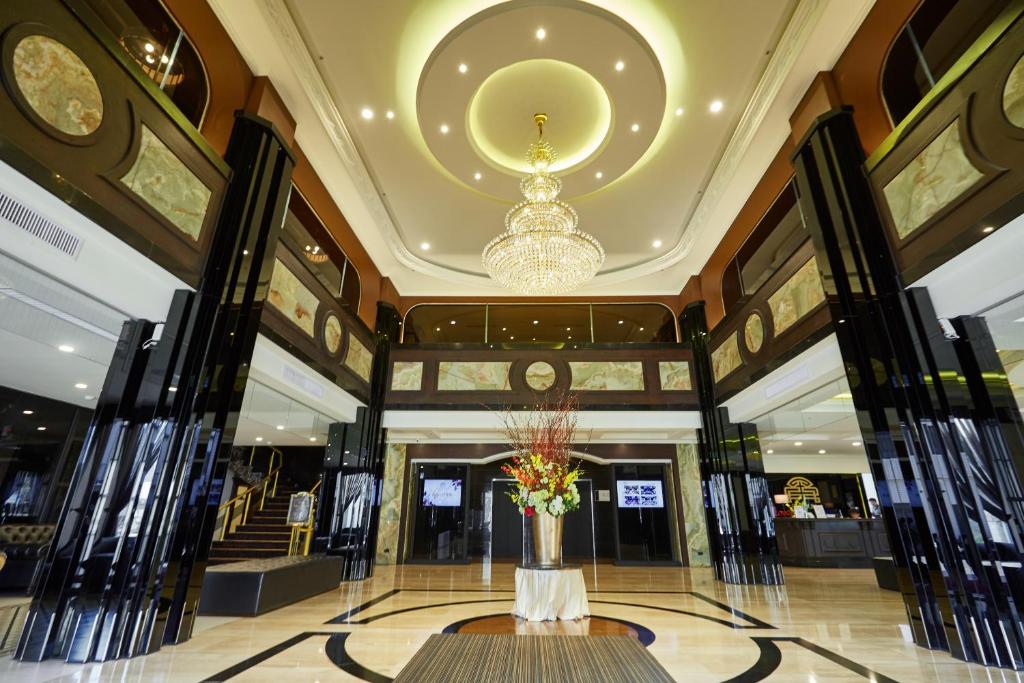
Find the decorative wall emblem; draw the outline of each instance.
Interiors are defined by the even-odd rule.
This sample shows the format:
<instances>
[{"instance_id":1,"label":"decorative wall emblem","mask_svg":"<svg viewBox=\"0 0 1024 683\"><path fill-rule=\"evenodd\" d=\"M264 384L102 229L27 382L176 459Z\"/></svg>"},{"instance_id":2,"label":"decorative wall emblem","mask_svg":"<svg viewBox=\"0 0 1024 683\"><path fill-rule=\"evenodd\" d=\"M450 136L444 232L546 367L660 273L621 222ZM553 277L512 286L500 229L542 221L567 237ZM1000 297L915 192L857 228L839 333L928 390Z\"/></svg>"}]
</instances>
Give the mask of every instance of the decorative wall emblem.
<instances>
[{"instance_id":1,"label":"decorative wall emblem","mask_svg":"<svg viewBox=\"0 0 1024 683\"><path fill-rule=\"evenodd\" d=\"M763 319L759 313L753 312L747 318L744 325L744 343L747 350L751 353L756 354L762 347L765 335Z\"/></svg>"},{"instance_id":2,"label":"decorative wall emblem","mask_svg":"<svg viewBox=\"0 0 1024 683\"><path fill-rule=\"evenodd\" d=\"M328 313L325 318L323 327L324 345L327 351L332 355L336 355L339 351L341 347L342 337L343 333L341 323L338 317L332 313Z\"/></svg>"},{"instance_id":3,"label":"decorative wall emblem","mask_svg":"<svg viewBox=\"0 0 1024 683\"><path fill-rule=\"evenodd\" d=\"M555 384L556 375L554 367L549 363L542 361L537 361L530 364L526 370L525 375L525 383L532 389L536 391L545 391Z\"/></svg>"},{"instance_id":4,"label":"decorative wall emblem","mask_svg":"<svg viewBox=\"0 0 1024 683\"><path fill-rule=\"evenodd\" d=\"M807 478L800 476L796 476L789 479L784 486L784 492L789 498L792 501L802 496L807 502L820 504L821 500L819 489Z\"/></svg>"},{"instance_id":5,"label":"decorative wall emblem","mask_svg":"<svg viewBox=\"0 0 1024 683\"><path fill-rule=\"evenodd\" d=\"M1003 90L1003 108L1008 121L1017 127L1024 128L1024 55L1016 63L1010 73Z\"/></svg>"},{"instance_id":6,"label":"decorative wall emblem","mask_svg":"<svg viewBox=\"0 0 1024 683\"><path fill-rule=\"evenodd\" d=\"M41 119L60 132L72 136L86 136L96 131L103 120L103 102L100 90L93 74L79 56L64 44L51 37L37 34L23 37L13 50L12 65L15 81L26 102Z\"/></svg>"}]
</instances>

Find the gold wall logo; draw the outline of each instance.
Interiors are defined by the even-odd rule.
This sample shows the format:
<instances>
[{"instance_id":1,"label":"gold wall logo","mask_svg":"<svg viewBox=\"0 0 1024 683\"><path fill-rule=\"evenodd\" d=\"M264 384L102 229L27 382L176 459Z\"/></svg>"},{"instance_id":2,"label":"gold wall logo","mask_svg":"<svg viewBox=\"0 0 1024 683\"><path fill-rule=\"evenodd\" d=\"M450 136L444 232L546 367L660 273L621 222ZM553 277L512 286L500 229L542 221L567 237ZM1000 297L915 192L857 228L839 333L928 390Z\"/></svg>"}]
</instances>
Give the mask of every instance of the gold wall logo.
<instances>
[{"instance_id":1,"label":"gold wall logo","mask_svg":"<svg viewBox=\"0 0 1024 683\"><path fill-rule=\"evenodd\" d=\"M807 478L800 476L796 476L789 479L786 483L784 489L784 493L788 496L790 501L794 501L798 498L803 497L807 503L816 503L820 504L821 501L819 489Z\"/></svg>"}]
</instances>

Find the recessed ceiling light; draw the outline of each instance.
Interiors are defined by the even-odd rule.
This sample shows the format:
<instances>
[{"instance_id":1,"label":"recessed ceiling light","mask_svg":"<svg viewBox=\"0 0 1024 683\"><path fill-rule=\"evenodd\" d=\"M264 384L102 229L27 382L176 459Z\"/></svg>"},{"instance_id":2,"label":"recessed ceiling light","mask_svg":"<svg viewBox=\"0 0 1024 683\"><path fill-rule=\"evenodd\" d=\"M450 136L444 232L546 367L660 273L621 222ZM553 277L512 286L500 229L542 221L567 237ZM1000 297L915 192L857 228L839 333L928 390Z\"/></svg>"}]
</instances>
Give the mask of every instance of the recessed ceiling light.
<instances>
[{"instance_id":1,"label":"recessed ceiling light","mask_svg":"<svg viewBox=\"0 0 1024 683\"><path fill-rule=\"evenodd\" d=\"M572 339L572 335L570 335L569 334L568 339Z\"/></svg>"},{"instance_id":2,"label":"recessed ceiling light","mask_svg":"<svg viewBox=\"0 0 1024 683\"><path fill-rule=\"evenodd\" d=\"M451 325L455 325L456 323L456 321L452 320L450 322Z\"/></svg>"},{"instance_id":3,"label":"recessed ceiling light","mask_svg":"<svg viewBox=\"0 0 1024 683\"><path fill-rule=\"evenodd\" d=\"M361 116L366 120L370 120L374 118L374 113L372 109L368 108L363 108L361 111Z\"/></svg>"},{"instance_id":4,"label":"recessed ceiling light","mask_svg":"<svg viewBox=\"0 0 1024 683\"><path fill-rule=\"evenodd\" d=\"M818 452L820 454L826 454L826 450L824 449L819 449Z\"/></svg>"},{"instance_id":5,"label":"recessed ceiling light","mask_svg":"<svg viewBox=\"0 0 1024 683\"><path fill-rule=\"evenodd\" d=\"M65 353L71 353L75 350L73 346L65 344L61 344L63 345L58 346L58 350Z\"/></svg>"},{"instance_id":6,"label":"recessed ceiling light","mask_svg":"<svg viewBox=\"0 0 1024 683\"><path fill-rule=\"evenodd\" d=\"M567 331L571 331L571 327L567 327L566 330Z\"/></svg>"},{"instance_id":7,"label":"recessed ceiling light","mask_svg":"<svg viewBox=\"0 0 1024 683\"><path fill-rule=\"evenodd\" d=\"M794 442L794 446L798 446L798 447L803 445L803 442L799 441L795 441L797 442Z\"/></svg>"},{"instance_id":8,"label":"recessed ceiling light","mask_svg":"<svg viewBox=\"0 0 1024 683\"><path fill-rule=\"evenodd\" d=\"M634 123L631 127L631 131L635 133L639 131L640 127L638 123Z\"/></svg>"},{"instance_id":9,"label":"recessed ceiling light","mask_svg":"<svg viewBox=\"0 0 1024 683\"><path fill-rule=\"evenodd\" d=\"M769 449L765 452L768 454L774 454L774 450L770 449Z\"/></svg>"},{"instance_id":10,"label":"recessed ceiling light","mask_svg":"<svg viewBox=\"0 0 1024 683\"><path fill-rule=\"evenodd\" d=\"M387 110L386 113L386 118L390 120L394 120L395 114L393 110Z\"/></svg>"},{"instance_id":11,"label":"recessed ceiling light","mask_svg":"<svg viewBox=\"0 0 1024 683\"><path fill-rule=\"evenodd\" d=\"M482 176L483 175L479 172L475 172L477 173L474 173L474 179L478 181L481 180Z\"/></svg>"},{"instance_id":12,"label":"recessed ceiling light","mask_svg":"<svg viewBox=\"0 0 1024 683\"><path fill-rule=\"evenodd\" d=\"M276 429L279 430L284 430L284 425L276 425Z\"/></svg>"},{"instance_id":13,"label":"recessed ceiling light","mask_svg":"<svg viewBox=\"0 0 1024 683\"><path fill-rule=\"evenodd\" d=\"M92 395L85 395L83 398L86 400L92 400L96 397Z\"/></svg>"},{"instance_id":14,"label":"recessed ceiling light","mask_svg":"<svg viewBox=\"0 0 1024 683\"><path fill-rule=\"evenodd\" d=\"M248 255L248 253L249 253L247 249L243 249L243 255Z\"/></svg>"},{"instance_id":15,"label":"recessed ceiling light","mask_svg":"<svg viewBox=\"0 0 1024 683\"><path fill-rule=\"evenodd\" d=\"M863 444L859 441L854 441L853 443L852 441L852 446L858 447L856 446L860 446Z\"/></svg>"},{"instance_id":16,"label":"recessed ceiling light","mask_svg":"<svg viewBox=\"0 0 1024 683\"><path fill-rule=\"evenodd\" d=\"M514 340L515 338L514 336L510 336L510 340Z\"/></svg>"},{"instance_id":17,"label":"recessed ceiling light","mask_svg":"<svg viewBox=\"0 0 1024 683\"><path fill-rule=\"evenodd\" d=\"M460 63L458 67L458 71L462 74L464 74L468 72L468 65L464 63Z\"/></svg>"},{"instance_id":18,"label":"recessed ceiling light","mask_svg":"<svg viewBox=\"0 0 1024 683\"><path fill-rule=\"evenodd\" d=\"M152 53L155 51L155 47L152 43L148 42L144 44L144 48L147 53Z\"/></svg>"},{"instance_id":19,"label":"recessed ceiling light","mask_svg":"<svg viewBox=\"0 0 1024 683\"><path fill-rule=\"evenodd\" d=\"M685 110L681 107L677 107L675 111L675 115L678 117L683 115L684 111Z\"/></svg>"},{"instance_id":20,"label":"recessed ceiling light","mask_svg":"<svg viewBox=\"0 0 1024 683\"><path fill-rule=\"evenodd\" d=\"M76 389L87 389L88 385L84 383L77 383L74 385Z\"/></svg>"},{"instance_id":21,"label":"recessed ceiling light","mask_svg":"<svg viewBox=\"0 0 1024 683\"><path fill-rule=\"evenodd\" d=\"M534 337L533 336L532 341L536 341L536 337Z\"/></svg>"},{"instance_id":22,"label":"recessed ceiling light","mask_svg":"<svg viewBox=\"0 0 1024 683\"><path fill-rule=\"evenodd\" d=\"M172 386L168 388L169 393L170 392L173 393L177 391L177 387L176 386Z\"/></svg>"},{"instance_id":23,"label":"recessed ceiling light","mask_svg":"<svg viewBox=\"0 0 1024 683\"><path fill-rule=\"evenodd\" d=\"M38 428L37 426L37 431L46 431L47 428L44 426L39 426Z\"/></svg>"},{"instance_id":24,"label":"recessed ceiling light","mask_svg":"<svg viewBox=\"0 0 1024 683\"><path fill-rule=\"evenodd\" d=\"M439 332L441 328L440 327L436 327L435 330Z\"/></svg>"},{"instance_id":25,"label":"recessed ceiling light","mask_svg":"<svg viewBox=\"0 0 1024 683\"><path fill-rule=\"evenodd\" d=\"M269 445L271 445L274 443L271 441L267 441L268 446Z\"/></svg>"},{"instance_id":26,"label":"recessed ceiling light","mask_svg":"<svg viewBox=\"0 0 1024 683\"><path fill-rule=\"evenodd\" d=\"M652 246L655 248L659 248L663 245L662 240L658 239L657 239L652 242Z\"/></svg>"},{"instance_id":27,"label":"recessed ceiling light","mask_svg":"<svg viewBox=\"0 0 1024 683\"><path fill-rule=\"evenodd\" d=\"M624 320L619 320L618 323L620 325L624 324Z\"/></svg>"},{"instance_id":28,"label":"recessed ceiling light","mask_svg":"<svg viewBox=\"0 0 1024 683\"><path fill-rule=\"evenodd\" d=\"M260 442L262 442L264 437L258 436L256 438L255 436L255 441Z\"/></svg>"},{"instance_id":29,"label":"recessed ceiling light","mask_svg":"<svg viewBox=\"0 0 1024 683\"><path fill-rule=\"evenodd\" d=\"M314 436L315 437L309 437L309 441L312 442L316 442L317 440L318 439Z\"/></svg>"},{"instance_id":30,"label":"recessed ceiling light","mask_svg":"<svg viewBox=\"0 0 1024 683\"><path fill-rule=\"evenodd\" d=\"M599 179L603 178L603 172L599 171L595 173L595 178Z\"/></svg>"},{"instance_id":31,"label":"recessed ceiling light","mask_svg":"<svg viewBox=\"0 0 1024 683\"><path fill-rule=\"evenodd\" d=\"M623 71L625 66L624 62L620 60L616 62L614 67L616 71L620 71L619 72Z\"/></svg>"},{"instance_id":32,"label":"recessed ceiling light","mask_svg":"<svg viewBox=\"0 0 1024 683\"><path fill-rule=\"evenodd\" d=\"M542 27L537 29L535 35L538 40L544 40L546 36L546 30Z\"/></svg>"},{"instance_id":33,"label":"recessed ceiling light","mask_svg":"<svg viewBox=\"0 0 1024 683\"><path fill-rule=\"evenodd\" d=\"M440 127L440 132L443 134L447 134L450 130L448 125L443 123Z\"/></svg>"},{"instance_id":34,"label":"recessed ceiling light","mask_svg":"<svg viewBox=\"0 0 1024 683\"><path fill-rule=\"evenodd\" d=\"M645 328L644 327L640 327L639 330L640 331L644 331Z\"/></svg>"},{"instance_id":35,"label":"recessed ceiling light","mask_svg":"<svg viewBox=\"0 0 1024 683\"><path fill-rule=\"evenodd\" d=\"M502 331L507 331L507 328L506 327L502 327Z\"/></svg>"},{"instance_id":36,"label":"recessed ceiling light","mask_svg":"<svg viewBox=\"0 0 1024 683\"><path fill-rule=\"evenodd\" d=\"M21 412L25 415L31 415L35 412L32 410L24 410Z\"/></svg>"},{"instance_id":37,"label":"recessed ceiling light","mask_svg":"<svg viewBox=\"0 0 1024 683\"><path fill-rule=\"evenodd\" d=\"M538 320L534 320L532 321L534 325L540 324Z\"/></svg>"},{"instance_id":38,"label":"recessed ceiling light","mask_svg":"<svg viewBox=\"0 0 1024 683\"><path fill-rule=\"evenodd\" d=\"M709 104L709 109L712 113L716 113L720 112L723 108L723 102L720 100L714 100Z\"/></svg>"},{"instance_id":39,"label":"recessed ceiling light","mask_svg":"<svg viewBox=\"0 0 1024 683\"><path fill-rule=\"evenodd\" d=\"M992 226L987 226L982 229L983 234L984 233L989 233L993 232L995 228Z\"/></svg>"},{"instance_id":40,"label":"recessed ceiling light","mask_svg":"<svg viewBox=\"0 0 1024 683\"><path fill-rule=\"evenodd\" d=\"M426 251L428 251L431 247L430 243L428 242L422 242L420 245L421 250Z\"/></svg>"}]
</instances>

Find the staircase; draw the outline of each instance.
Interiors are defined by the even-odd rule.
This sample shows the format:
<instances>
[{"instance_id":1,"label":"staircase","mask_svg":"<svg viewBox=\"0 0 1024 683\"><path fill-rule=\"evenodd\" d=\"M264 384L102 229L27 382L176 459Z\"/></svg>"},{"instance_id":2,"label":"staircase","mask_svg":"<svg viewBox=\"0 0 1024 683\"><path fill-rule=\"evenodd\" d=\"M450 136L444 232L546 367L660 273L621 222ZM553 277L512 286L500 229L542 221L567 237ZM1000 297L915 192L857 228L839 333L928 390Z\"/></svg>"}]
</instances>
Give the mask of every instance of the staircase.
<instances>
[{"instance_id":1,"label":"staircase","mask_svg":"<svg viewBox=\"0 0 1024 683\"><path fill-rule=\"evenodd\" d=\"M282 479L279 483L276 496L266 498L263 510L258 510L258 494L254 496L247 523L237 527L235 532L227 534L224 541L214 541L211 547L208 565L214 565L256 559L287 556L292 529L286 523L290 495L299 491L296 487Z\"/></svg>"}]
</instances>

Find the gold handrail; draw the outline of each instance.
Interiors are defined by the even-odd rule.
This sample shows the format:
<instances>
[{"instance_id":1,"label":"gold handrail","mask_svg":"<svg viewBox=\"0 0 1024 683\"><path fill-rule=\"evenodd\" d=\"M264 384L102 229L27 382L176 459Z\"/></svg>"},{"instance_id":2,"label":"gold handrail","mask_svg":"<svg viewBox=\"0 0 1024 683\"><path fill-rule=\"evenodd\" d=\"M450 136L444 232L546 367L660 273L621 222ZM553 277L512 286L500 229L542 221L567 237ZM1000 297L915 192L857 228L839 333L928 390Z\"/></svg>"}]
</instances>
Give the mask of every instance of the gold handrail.
<instances>
[{"instance_id":1,"label":"gold handrail","mask_svg":"<svg viewBox=\"0 0 1024 683\"><path fill-rule=\"evenodd\" d=\"M304 525L298 525L292 526L289 544L289 556L297 554L296 551L300 534L304 537L302 548L302 556L308 556L311 543L312 535L315 519L316 498L315 493L320 487L322 480L321 478L307 493L312 497L310 504L310 511L308 522Z\"/></svg>"},{"instance_id":2,"label":"gold handrail","mask_svg":"<svg viewBox=\"0 0 1024 683\"><path fill-rule=\"evenodd\" d=\"M244 498L244 504L241 525L247 524L252 498L258 487L261 491L258 510L263 511L268 485L273 476L273 485L271 489L271 497L275 497L280 473L283 465L283 456L277 449L273 449L271 456L271 463L275 452L281 459L281 463L266 474L262 480L262 486L252 486L218 507L218 511L227 509L219 538L222 542L225 539L234 516L236 502Z\"/></svg>"}]
</instances>

